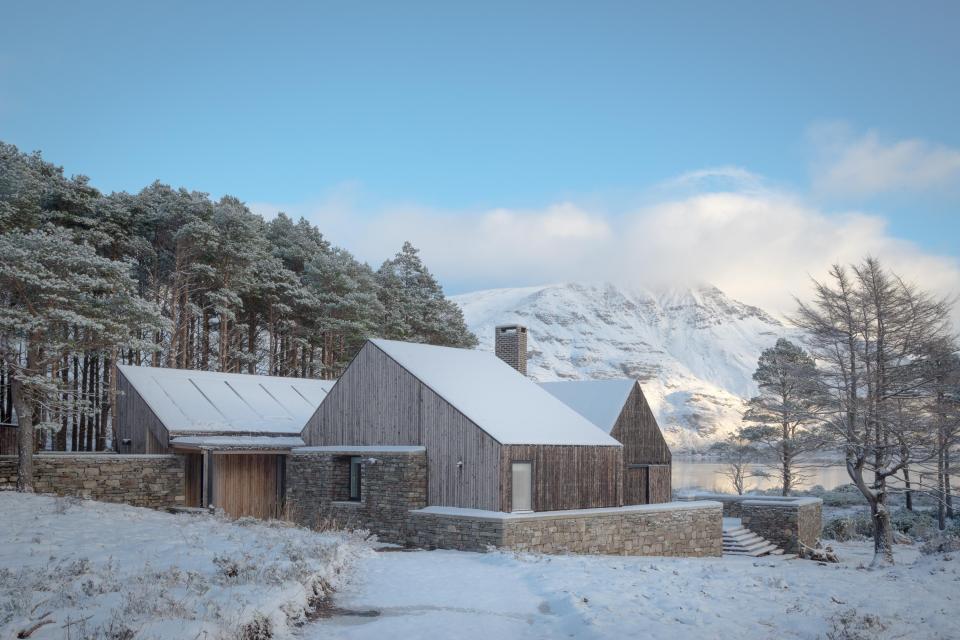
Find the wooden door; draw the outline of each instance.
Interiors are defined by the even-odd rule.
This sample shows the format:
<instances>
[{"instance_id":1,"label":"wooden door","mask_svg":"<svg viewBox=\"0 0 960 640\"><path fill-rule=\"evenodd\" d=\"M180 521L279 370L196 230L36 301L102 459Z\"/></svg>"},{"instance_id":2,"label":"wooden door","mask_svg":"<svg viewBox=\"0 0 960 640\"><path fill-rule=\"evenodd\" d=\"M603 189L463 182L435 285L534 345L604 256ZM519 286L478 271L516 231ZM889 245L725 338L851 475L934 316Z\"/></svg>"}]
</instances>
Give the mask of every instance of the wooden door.
<instances>
[{"instance_id":1,"label":"wooden door","mask_svg":"<svg viewBox=\"0 0 960 640\"><path fill-rule=\"evenodd\" d=\"M624 481L624 505L630 505L647 504L650 502L649 497L649 467L645 466L635 466L631 465L625 470Z\"/></svg>"},{"instance_id":2,"label":"wooden door","mask_svg":"<svg viewBox=\"0 0 960 640\"><path fill-rule=\"evenodd\" d=\"M251 516L262 519L276 518L278 514L280 483L279 475L281 467L278 463L279 456L272 454L215 454L211 456L213 462L211 471L213 475L211 504L233 517Z\"/></svg>"},{"instance_id":3,"label":"wooden door","mask_svg":"<svg viewBox=\"0 0 960 640\"><path fill-rule=\"evenodd\" d=\"M202 507L203 474L203 455L199 453L189 453L184 455L185 459L185 505L189 507Z\"/></svg>"}]
</instances>

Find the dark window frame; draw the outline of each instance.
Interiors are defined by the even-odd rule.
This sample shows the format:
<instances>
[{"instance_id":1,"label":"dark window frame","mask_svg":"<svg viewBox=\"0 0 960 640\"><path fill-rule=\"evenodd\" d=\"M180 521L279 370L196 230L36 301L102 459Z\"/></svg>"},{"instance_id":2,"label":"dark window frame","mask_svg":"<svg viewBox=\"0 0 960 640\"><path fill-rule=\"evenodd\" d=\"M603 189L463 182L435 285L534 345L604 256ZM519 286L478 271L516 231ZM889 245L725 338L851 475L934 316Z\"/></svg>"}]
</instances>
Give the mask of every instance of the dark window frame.
<instances>
[{"instance_id":1,"label":"dark window frame","mask_svg":"<svg viewBox=\"0 0 960 640\"><path fill-rule=\"evenodd\" d=\"M349 501L354 502L362 502L363 494L362 486L363 482L363 468L361 456L351 456L349 462L349 484L348 491Z\"/></svg>"}]
</instances>

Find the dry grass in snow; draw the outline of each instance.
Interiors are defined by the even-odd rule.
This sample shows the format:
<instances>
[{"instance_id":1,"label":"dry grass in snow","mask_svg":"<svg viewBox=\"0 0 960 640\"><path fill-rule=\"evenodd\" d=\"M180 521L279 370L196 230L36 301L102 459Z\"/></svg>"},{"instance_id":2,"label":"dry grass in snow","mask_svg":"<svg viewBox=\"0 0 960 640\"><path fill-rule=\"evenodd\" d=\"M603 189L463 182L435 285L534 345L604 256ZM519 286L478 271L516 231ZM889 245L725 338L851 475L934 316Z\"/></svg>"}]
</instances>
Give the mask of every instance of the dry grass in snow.
<instances>
[{"instance_id":1,"label":"dry grass in snow","mask_svg":"<svg viewBox=\"0 0 960 640\"><path fill-rule=\"evenodd\" d=\"M34 627L30 638L184 639L283 638L305 619L312 603L343 583L347 567L370 552L370 546L358 535L317 533L283 524L243 520L233 522L209 516L176 515L139 508L63 498L0 492L0 637L7 638Z\"/></svg>"}]
</instances>

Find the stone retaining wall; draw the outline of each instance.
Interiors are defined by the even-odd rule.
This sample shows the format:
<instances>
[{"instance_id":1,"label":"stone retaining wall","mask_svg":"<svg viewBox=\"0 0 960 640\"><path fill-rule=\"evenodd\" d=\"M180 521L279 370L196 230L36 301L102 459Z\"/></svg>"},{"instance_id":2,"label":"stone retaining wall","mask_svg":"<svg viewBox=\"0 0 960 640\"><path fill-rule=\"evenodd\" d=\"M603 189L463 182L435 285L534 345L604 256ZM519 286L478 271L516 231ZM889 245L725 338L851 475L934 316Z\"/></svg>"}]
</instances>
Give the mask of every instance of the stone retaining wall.
<instances>
[{"instance_id":1,"label":"stone retaining wall","mask_svg":"<svg viewBox=\"0 0 960 640\"><path fill-rule=\"evenodd\" d=\"M646 556L678 556L697 557L722 555L722 505L715 502L677 502L664 504L522 514L511 514L439 507L432 507L413 512L414 544L421 547L482 551L490 547L551 554L576 553Z\"/></svg>"},{"instance_id":2,"label":"stone retaining wall","mask_svg":"<svg viewBox=\"0 0 960 640\"><path fill-rule=\"evenodd\" d=\"M797 553L800 543L814 547L821 535L822 525L822 499L806 497L750 496L734 496L718 494L698 494L692 498L698 500L711 500L723 503L723 513L725 517L740 518L742 525L754 533L765 538L791 553Z\"/></svg>"},{"instance_id":3,"label":"stone retaining wall","mask_svg":"<svg viewBox=\"0 0 960 640\"><path fill-rule=\"evenodd\" d=\"M34 488L36 492L78 497L107 502L124 503L140 507L161 508L184 505L184 457L175 455L143 455L100 453L41 453L34 456ZM17 481L17 456L0 456L0 489L14 489Z\"/></svg>"},{"instance_id":4,"label":"stone retaining wall","mask_svg":"<svg viewBox=\"0 0 960 640\"><path fill-rule=\"evenodd\" d=\"M427 492L427 470L426 453L424 447L310 447L294 450L287 461L285 509L290 519L304 526L321 529L329 528L368 529L382 541L406 545L411 537L409 529L409 511L425 507ZM357 502L337 500L344 492L338 491L350 477L343 475L343 459L355 455L362 457L361 500Z\"/></svg>"},{"instance_id":5,"label":"stone retaining wall","mask_svg":"<svg viewBox=\"0 0 960 640\"><path fill-rule=\"evenodd\" d=\"M744 527L774 543L790 553L798 553L801 543L809 547L815 546L821 534L822 526L822 500L815 498L801 498L788 501L765 501L751 500L743 501L741 508L741 522Z\"/></svg>"}]
</instances>

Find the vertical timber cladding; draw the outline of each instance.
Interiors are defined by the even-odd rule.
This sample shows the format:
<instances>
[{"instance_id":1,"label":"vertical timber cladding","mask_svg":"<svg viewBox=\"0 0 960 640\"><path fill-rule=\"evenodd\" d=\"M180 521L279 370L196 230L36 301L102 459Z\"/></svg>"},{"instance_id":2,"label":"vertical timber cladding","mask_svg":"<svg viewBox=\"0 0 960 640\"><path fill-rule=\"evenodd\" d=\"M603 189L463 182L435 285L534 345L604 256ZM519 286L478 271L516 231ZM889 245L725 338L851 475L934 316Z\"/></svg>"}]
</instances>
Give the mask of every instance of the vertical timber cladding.
<instances>
[{"instance_id":1,"label":"vertical timber cladding","mask_svg":"<svg viewBox=\"0 0 960 640\"><path fill-rule=\"evenodd\" d=\"M370 341L360 351L307 424L303 436L307 445L336 446L418 445L426 447L428 470L428 505L500 510L500 444L479 427Z\"/></svg>"},{"instance_id":2,"label":"vertical timber cladding","mask_svg":"<svg viewBox=\"0 0 960 640\"><path fill-rule=\"evenodd\" d=\"M639 384L635 384L613 429L610 434L623 444L624 480L624 501L626 505L668 502L672 499L671 476L672 455Z\"/></svg>"},{"instance_id":3,"label":"vertical timber cladding","mask_svg":"<svg viewBox=\"0 0 960 640\"><path fill-rule=\"evenodd\" d=\"M512 511L512 487L511 462L533 462L533 511L548 511L622 506L622 448L609 446L534 445L501 445L501 502L503 511Z\"/></svg>"},{"instance_id":4,"label":"vertical timber cladding","mask_svg":"<svg viewBox=\"0 0 960 640\"><path fill-rule=\"evenodd\" d=\"M211 504L233 517L250 516L261 519L268 519L278 517L279 497L282 489L280 479L282 456L275 454L211 454L213 474Z\"/></svg>"},{"instance_id":5,"label":"vertical timber cladding","mask_svg":"<svg viewBox=\"0 0 960 640\"><path fill-rule=\"evenodd\" d=\"M135 389L129 383L123 373L117 369L117 394L115 415L117 440L113 448L119 453L152 454L161 454L171 452L168 445L169 435L164 425ZM123 444L125 440L129 440L130 444Z\"/></svg>"},{"instance_id":6,"label":"vertical timber cladding","mask_svg":"<svg viewBox=\"0 0 960 640\"><path fill-rule=\"evenodd\" d=\"M420 394L423 384L369 341L358 353L308 422L302 434L307 445L329 446L334 445L358 446L363 445L419 445Z\"/></svg>"}]
</instances>

